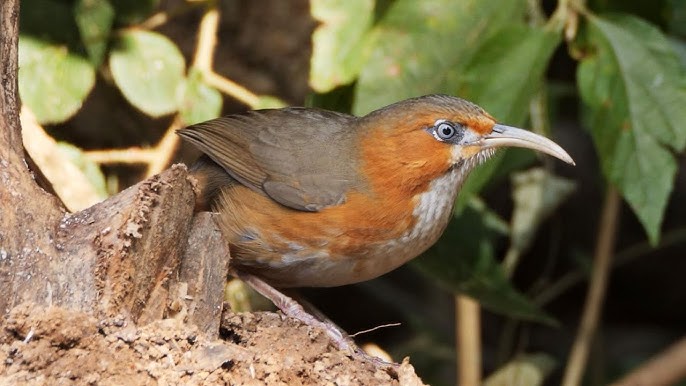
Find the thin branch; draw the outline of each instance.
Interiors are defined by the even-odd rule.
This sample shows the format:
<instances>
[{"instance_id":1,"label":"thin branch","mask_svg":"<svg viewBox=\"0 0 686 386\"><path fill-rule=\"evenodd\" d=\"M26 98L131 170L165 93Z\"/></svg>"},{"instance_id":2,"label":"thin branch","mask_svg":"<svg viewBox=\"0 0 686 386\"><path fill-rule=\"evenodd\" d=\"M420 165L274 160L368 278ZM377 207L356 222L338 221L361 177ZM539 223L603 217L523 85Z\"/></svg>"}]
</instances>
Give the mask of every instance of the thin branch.
<instances>
[{"instance_id":1,"label":"thin branch","mask_svg":"<svg viewBox=\"0 0 686 386\"><path fill-rule=\"evenodd\" d=\"M544 11L542 7L541 0L527 0L527 16L529 17L529 21L530 25L535 26L541 26L545 24L546 20L546 16Z\"/></svg>"},{"instance_id":2,"label":"thin branch","mask_svg":"<svg viewBox=\"0 0 686 386\"><path fill-rule=\"evenodd\" d=\"M256 108L259 104L260 100L259 96L246 88L229 79L222 76L212 71L206 73L204 78L207 84L249 106L252 108Z\"/></svg>"},{"instance_id":3,"label":"thin branch","mask_svg":"<svg viewBox=\"0 0 686 386\"><path fill-rule=\"evenodd\" d=\"M583 376L587 361L589 352L601 313L611 265L612 251L614 246L620 207L620 196L614 187L610 186L607 191L600 224L600 228L595 253L593 270L582 317L581 324L571 350L564 376L562 386L578 386Z\"/></svg>"},{"instance_id":4,"label":"thin branch","mask_svg":"<svg viewBox=\"0 0 686 386\"><path fill-rule=\"evenodd\" d=\"M401 323L397 322L393 323L389 323L373 327L368 329L362 330L352 334L349 334L350 337L356 337L356 336L368 333L384 328L392 327L396 327L401 325Z\"/></svg>"},{"instance_id":5,"label":"thin branch","mask_svg":"<svg viewBox=\"0 0 686 386\"><path fill-rule=\"evenodd\" d=\"M147 178L164 170L171 161L179 142L179 138L175 133L181 126L180 118L177 115L161 139L153 148L147 148L133 147L125 149L95 150L83 152L92 161L99 164L146 164L147 166L145 177Z\"/></svg>"},{"instance_id":6,"label":"thin branch","mask_svg":"<svg viewBox=\"0 0 686 386\"><path fill-rule=\"evenodd\" d=\"M170 9L163 11L158 12L154 14L139 24L138 23L138 27L144 29L148 30L152 30L157 28L165 24L173 18L183 14L196 7L201 4L200 2L194 1L186 1Z\"/></svg>"},{"instance_id":7,"label":"thin branch","mask_svg":"<svg viewBox=\"0 0 686 386\"><path fill-rule=\"evenodd\" d=\"M455 302L456 313L457 363L458 384L461 386L476 386L481 385L482 366L481 357L480 308L479 304L474 300L464 295L455 295Z\"/></svg>"},{"instance_id":8,"label":"thin branch","mask_svg":"<svg viewBox=\"0 0 686 386\"><path fill-rule=\"evenodd\" d=\"M148 164L145 179L160 172L166 168L170 163L180 140L178 135L176 135L176 130L181 128L181 121L178 114L158 144L154 147L155 154L151 161Z\"/></svg>"},{"instance_id":9,"label":"thin branch","mask_svg":"<svg viewBox=\"0 0 686 386\"><path fill-rule=\"evenodd\" d=\"M99 164L149 164L154 158L156 153L154 149L149 148L131 147L133 148L121 149L99 150L84 151L84 154L92 161Z\"/></svg>"},{"instance_id":10,"label":"thin branch","mask_svg":"<svg viewBox=\"0 0 686 386\"><path fill-rule=\"evenodd\" d=\"M213 56L217 41L216 37L218 29L220 16L219 11L214 1L207 9L202 18L199 28L197 45L193 61L193 66L204 73L211 71L213 64Z\"/></svg>"},{"instance_id":11,"label":"thin branch","mask_svg":"<svg viewBox=\"0 0 686 386\"><path fill-rule=\"evenodd\" d=\"M198 41L192 65L202 73L205 83L234 98L252 108L256 108L260 101L259 96L239 84L216 73L213 69L213 60L214 50L216 46L217 34L220 14L217 5L212 3L207 9L201 21L198 32Z\"/></svg>"},{"instance_id":12,"label":"thin branch","mask_svg":"<svg viewBox=\"0 0 686 386\"><path fill-rule=\"evenodd\" d=\"M686 379L686 340L686 336L670 346L665 350L652 358L648 361L621 379L611 384L611 386L631 386L640 385L663 386L674 385Z\"/></svg>"},{"instance_id":13,"label":"thin branch","mask_svg":"<svg viewBox=\"0 0 686 386\"><path fill-rule=\"evenodd\" d=\"M548 20L547 28L556 32L563 31L566 41L569 42L574 39L578 30L579 18L579 14L588 15L588 11L586 7L586 0L559 0L556 9Z\"/></svg>"},{"instance_id":14,"label":"thin branch","mask_svg":"<svg viewBox=\"0 0 686 386\"><path fill-rule=\"evenodd\" d=\"M612 259L613 265L613 269L624 265L633 261L638 258L660 249L666 248L686 242L686 228L677 228L666 233L662 236L659 246L652 246L647 240L628 247L617 253ZM534 297L533 301L536 305L541 306L545 305L585 279L589 276L587 271L583 269L577 269L576 271L569 272L560 278L542 292Z\"/></svg>"},{"instance_id":15,"label":"thin branch","mask_svg":"<svg viewBox=\"0 0 686 386\"><path fill-rule=\"evenodd\" d=\"M163 25L171 18L167 11L162 11L154 14L140 24L139 27L143 29L150 30L154 29Z\"/></svg>"},{"instance_id":16,"label":"thin branch","mask_svg":"<svg viewBox=\"0 0 686 386\"><path fill-rule=\"evenodd\" d=\"M548 113L547 98L547 91L545 85L540 85L537 91L529 103L529 115L531 123L531 127L532 131L545 136L549 136L550 132L550 121ZM506 276L510 279L521 259L522 255L528 247L515 246L511 241L510 245L502 261L501 265ZM553 161L548 157L540 157L547 170L551 171L553 167ZM537 4L535 0L529 0L530 6L530 13L532 13L535 4ZM532 14L531 18L535 18Z\"/></svg>"},{"instance_id":17,"label":"thin branch","mask_svg":"<svg viewBox=\"0 0 686 386\"><path fill-rule=\"evenodd\" d=\"M217 43L217 32L219 27L220 13L215 1L210 1L204 13L198 29L198 39L192 65L202 73L204 82L209 85L247 105L251 108L258 108L260 101L260 97L246 88L214 72L213 68L213 58ZM179 141L175 131L181 127L181 120L177 114L174 121L158 144L154 148L145 149L134 147L127 149L116 149L85 152L87 156L96 163L103 164L121 163L126 164L147 164L146 177L159 173L169 164ZM181 13L203 2L192 1L167 13L161 12L154 15L139 25L143 28L151 29L165 23L173 15Z\"/></svg>"}]
</instances>

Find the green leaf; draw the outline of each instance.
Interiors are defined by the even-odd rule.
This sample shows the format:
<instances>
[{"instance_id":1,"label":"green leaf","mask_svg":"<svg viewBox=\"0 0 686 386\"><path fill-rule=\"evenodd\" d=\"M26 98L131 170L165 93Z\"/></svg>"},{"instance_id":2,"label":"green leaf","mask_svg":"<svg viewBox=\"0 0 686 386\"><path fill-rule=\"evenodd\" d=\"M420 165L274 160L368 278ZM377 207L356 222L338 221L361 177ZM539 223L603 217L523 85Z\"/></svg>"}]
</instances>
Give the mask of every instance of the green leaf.
<instances>
[{"instance_id":1,"label":"green leaf","mask_svg":"<svg viewBox=\"0 0 686 386\"><path fill-rule=\"evenodd\" d=\"M504 261L505 268L511 275L520 257L530 246L533 241L542 222L556 210L571 194L575 188L574 182L554 175L542 168L534 168L512 175L512 195L514 206L510 229L510 245Z\"/></svg>"},{"instance_id":2,"label":"green leaf","mask_svg":"<svg viewBox=\"0 0 686 386\"><path fill-rule=\"evenodd\" d=\"M475 298L484 307L492 311L505 314L511 317L539 321L547 323L554 323L551 318L541 311L511 285L495 257L495 246L507 233L507 225L481 203L476 204L473 199L456 220L451 221L439 242L418 259L411 263L449 289Z\"/></svg>"},{"instance_id":3,"label":"green leaf","mask_svg":"<svg viewBox=\"0 0 686 386\"><path fill-rule=\"evenodd\" d=\"M463 71L460 83L460 94L483 107L499 121L514 126L522 126L528 115L530 101L540 86L549 60L560 41L560 35L541 28L534 28L521 25L512 25L501 29L483 43L477 53L473 55Z\"/></svg>"},{"instance_id":4,"label":"green leaf","mask_svg":"<svg viewBox=\"0 0 686 386\"><path fill-rule=\"evenodd\" d=\"M367 110L364 106L370 99L384 98L384 103L391 103L395 95L417 95L435 92L455 93L482 106L500 121L512 126L521 126L528 115L530 101L540 85L549 60L560 41L560 36L540 28L531 28L516 19L512 25L505 22L520 10L517 2L508 2L504 14L498 6L486 1L473 6L461 13L467 20L456 19L454 23L465 23L467 27L482 28L486 37L476 36L469 45L464 42L444 43L444 56L454 55L454 59L447 63L440 62L441 56L432 52L432 43L405 42L416 38L407 34L394 38L412 47L408 53L394 52L390 58L386 52L396 48L382 45L372 55L386 55L372 59L363 72L358 83L357 96L354 107L354 111ZM466 180L458 200L460 210L475 193L479 192L501 165L502 154L498 154L479 168ZM410 70L398 72L396 79L390 79L376 69L376 63L397 61L394 68L399 69L403 66L408 66L407 57L424 62L421 66L417 64ZM498 19L502 18L502 28L496 29L479 25L473 26L476 15L486 14ZM425 34L436 34L438 39L443 31L432 25L425 27ZM383 42L394 37L389 32L378 32ZM447 30L458 27L446 22L441 25ZM408 23L412 25L421 22L410 18ZM522 158L518 152L514 158L530 159L526 155ZM421 7L418 1L413 7ZM398 22L393 25L398 30ZM405 90L395 90L398 86ZM376 96L377 81L379 90ZM366 80L365 76L374 77Z\"/></svg>"},{"instance_id":5,"label":"green leaf","mask_svg":"<svg viewBox=\"0 0 686 386\"><path fill-rule=\"evenodd\" d=\"M532 28L521 25L513 25L502 29L484 42L480 49L466 65L460 85L461 94L483 107L500 121L512 126L521 126L528 115L530 101L540 86L548 62L560 40L560 36L539 28ZM500 168L503 151L473 172L465 183L458 198L458 207L462 207L464 203L470 199L472 194L478 193ZM504 165L513 165L513 160L519 165L529 162L531 151L523 152L507 151L508 162Z\"/></svg>"},{"instance_id":6,"label":"green leaf","mask_svg":"<svg viewBox=\"0 0 686 386\"><path fill-rule=\"evenodd\" d=\"M128 30L119 37L110 56L109 62L114 80L127 100L133 105L150 116L157 117L171 113L178 109L180 93L184 78L185 64L183 56L174 43L164 36L157 33L139 30Z\"/></svg>"},{"instance_id":7,"label":"green leaf","mask_svg":"<svg viewBox=\"0 0 686 386\"><path fill-rule=\"evenodd\" d=\"M223 100L220 92L204 83L201 73L195 69L191 69L190 73L185 85L184 99L181 105L181 116L185 124L189 125L209 120L220 116Z\"/></svg>"},{"instance_id":8,"label":"green leaf","mask_svg":"<svg viewBox=\"0 0 686 386\"><path fill-rule=\"evenodd\" d=\"M52 45L29 36L21 36L19 43L19 90L23 103L27 104L41 124L64 122L79 110L84 100L94 85L95 79L94 69L87 59L75 54L64 45Z\"/></svg>"},{"instance_id":9,"label":"green leaf","mask_svg":"<svg viewBox=\"0 0 686 386\"><path fill-rule=\"evenodd\" d=\"M98 197L102 199L107 198L108 194L105 177L100 168L99 165L92 161L85 155L81 149L67 142L58 142L57 144L59 151L63 153L83 174L88 181Z\"/></svg>"},{"instance_id":10,"label":"green leaf","mask_svg":"<svg viewBox=\"0 0 686 386\"><path fill-rule=\"evenodd\" d=\"M483 41L505 25L522 22L525 10L525 2L521 0L504 1L494 0L430 0L426 1L398 0L391 4L376 27L369 34L371 52L358 80L353 113L363 115L372 110L406 98L437 92L453 94L457 91L462 70L479 48Z\"/></svg>"},{"instance_id":11,"label":"green leaf","mask_svg":"<svg viewBox=\"0 0 686 386\"><path fill-rule=\"evenodd\" d=\"M666 204L673 187L677 166L673 152L682 152L686 141L686 83L684 71L668 41L656 27L630 15L616 15L605 17L588 17L588 39L595 52L583 59L578 69L577 80L582 98L589 109L590 129L606 178L617 186L643 225L652 244L657 242Z\"/></svg>"},{"instance_id":12,"label":"green leaf","mask_svg":"<svg viewBox=\"0 0 686 386\"><path fill-rule=\"evenodd\" d=\"M538 354L528 354L520 356L509 362L497 370L484 381L483 386L534 386L543 385L546 377L551 374L557 365L555 359L547 354L540 353Z\"/></svg>"},{"instance_id":13,"label":"green leaf","mask_svg":"<svg viewBox=\"0 0 686 386\"><path fill-rule=\"evenodd\" d=\"M364 52L369 40L364 38L366 33L372 25L375 0L311 0L311 13L314 19L320 22L312 37L313 51L311 60L309 84L314 90L320 93L328 92L338 86L350 83L359 73L365 57Z\"/></svg>"},{"instance_id":14,"label":"green leaf","mask_svg":"<svg viewBox=\"0 0 686 386\"><path fill-rule=\"evenodd\" d=\"M106 50L110 32L114 18L114 9L107 0L79 0L74 7L74 15L80 34L82 42L86 48L91 61L94 67L98 67L102 62Z\"/></svg>"}]
</instances>

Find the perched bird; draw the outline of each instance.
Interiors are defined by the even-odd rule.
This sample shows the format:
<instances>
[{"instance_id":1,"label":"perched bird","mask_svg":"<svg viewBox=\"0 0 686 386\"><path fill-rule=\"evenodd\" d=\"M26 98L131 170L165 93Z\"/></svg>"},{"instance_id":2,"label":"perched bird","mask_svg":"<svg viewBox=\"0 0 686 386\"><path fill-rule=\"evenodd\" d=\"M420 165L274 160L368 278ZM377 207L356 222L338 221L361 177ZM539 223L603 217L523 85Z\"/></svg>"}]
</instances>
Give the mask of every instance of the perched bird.
<instances>
[{"instance_id":1,"label":"perched bird","mask_svg":"<svg viewBox=\"0 0 686 386\"><path fill-rule=\"evenodd\" d=\"M455 199L468 174L501 147L524 147L544 152L573 165L573 160L561 147L546 138L528 131L502 125L480 107L463 99L446 95L429 95L398 102L360 117L320 109L295 107L253 111L212 120L182 129L177 133L205 154L191 169L201 188L197 208L218 211L219 227L230 246L233 267L240 272L251 274L276 287L321 287L338 286L372 279L390 271L418 256L436 242L450 220Z\"/></svg>"}]
</instances>

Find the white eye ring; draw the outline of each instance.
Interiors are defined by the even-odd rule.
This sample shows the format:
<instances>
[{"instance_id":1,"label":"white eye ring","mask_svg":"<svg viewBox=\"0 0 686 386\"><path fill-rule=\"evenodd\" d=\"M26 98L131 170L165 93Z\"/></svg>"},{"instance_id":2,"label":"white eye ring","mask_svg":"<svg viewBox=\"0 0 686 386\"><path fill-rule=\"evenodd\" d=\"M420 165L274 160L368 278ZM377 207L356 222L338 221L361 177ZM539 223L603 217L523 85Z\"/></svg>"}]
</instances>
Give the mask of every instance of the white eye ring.
<instances>
[{"instance_id":1,"label":"white eye ring","mask_svg":"<svg viewBox=\"0 0 686 386\"><path fill-rule=\"evenodd\" d=\"M444 140L450 140L456 135L457 131L453 124L444 121L435 126L436 135L439 139Z\"/></svg>"}]
</instances>

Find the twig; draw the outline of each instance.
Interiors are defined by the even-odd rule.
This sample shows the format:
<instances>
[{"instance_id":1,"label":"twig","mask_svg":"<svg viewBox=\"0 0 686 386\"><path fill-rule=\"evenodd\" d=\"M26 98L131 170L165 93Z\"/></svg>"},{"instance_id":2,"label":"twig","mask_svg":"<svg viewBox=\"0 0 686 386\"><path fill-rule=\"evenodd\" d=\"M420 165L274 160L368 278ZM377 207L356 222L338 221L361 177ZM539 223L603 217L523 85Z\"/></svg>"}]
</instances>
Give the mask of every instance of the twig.
<instances>
[{"instance_id":1,"label":"twig","mask_svg":"<svg viewBox=\"0 0 686 386\"><path fill-rule=\"evenodd\" d=\"M206 73L204 78L208 85L216 88L222 92L253 108L258 107L260 100L259 96L239 84L216 73L211 71Z\"/></svg>"},{"instance_id":2,"label":"twig","mask_svg":"<svg viewBox=\"0 0 686 386\"><path fill-rule=\"evenodd\" d=\"M170 18L169 13L165 11L161 11L154 14L140 24L139 27L143 29L150 30L154 29L165 24Z\"/></svg>"},{"instance_id":3,"label":"twig","mask_svg":"<svg viewBox=\"0 0 686 386\"><path fill-rule=\"evenodd\" d=\"M660 244L654 247L647 240L628 247L618 253L612 258L613 268L619 267L631 262L635 259L654 251L682 243L686 242L686 228L678 228L665 233L661 238ZM563 276L555 282L544 291L534 297L533 302L539 306L543 306L588 277L588 272L584 269L579 269L568 273Z\"/></svg>"},{"instance_id":4,"label":"twig","mask_svg":"<svg viewBox=\"0 0 686 386\"><path fill-rule=\"evenodd\" d=\"M550 121L548 113L547 100L547 92L545 86L541 85L529 103L529 115L531 123L531 127L532 131L545 136L550 134ZM506 276L511 278L523 254L528 247L529 242L524 246L514 246L512 238L510 245L502 261L501 265ZM545 166L547 171L551 171L553 167L553 161L548 157L540 157ZM533 0L529 0L530 6L529 13L534 12ZM532 19L536 17L534 15L530 15Z\"/></svg>"},{"instance_id":5,"label":"twig","mask_svg":"<svg viewBox=\"0 0 686 386\"><path fill-rule=\"evenodd\" d=\"M216 38L219 22L219 11L214 1L207 9L201 20L198 32L198 40L193 61L193 66L204 73L211 71L213 64L213 57L217 39Z\"/></svg>"},{"instance_id":6,"label":"twig","mask_svg":"<svg viewBox=\"0 0 686 386\"><path fill-rule=\"evenodd\" d=\"M219 27L220 13L215 1L210 1L203 16L198 29L198 39L193 60L193 67L197 69L202 73L205 83L236 99L252 108L258 107L260 100L259 96L242 86L214 72L213 68L213 57L217 42L217 32ZM179 141L178 136L174 133L181 125L181 120L177 114L173 122L157 145L152 148L146 149L135 147L124 149L103 150L86 152L87 156L96 163L103 164L119 163L128 164L142 163L147 165L146 177L159 173L169 164ZM154 15L139 25L144 28L151 29L164 23L174 14L180 13L202 2L191 2L191 5L184 5L167 13L161 12Z\"/></svg>"},{"instance_id":7,"label":"twig","mask_svg":"<svg viewBox=\"0 0 686 386\"><path fill-rule=\"evenodd\" d=\"M621 379L611 384L611 386L635 386L640 385L663 386L674 385L686 378L686 336L670 346L665 350L652 358L648 361Z\"/></svg>"},{"instance_id":8,"label":"twig","mask_svg":"<svg viewBox=\"0 0 686 386\"><path fill-rule=\"evenodd\" d=\"M554 31L564 31L564 36L567 42L571 42L575 37L578 30L579 18L579 14L588 15L589 13L586 7L586 0L559 0L556 9L548 20L547 28Z\"/></svg>"},{"instance_id":9,"label":"twig","mask_svg":"<svg viewBox=\"0 0 686 386\"><path fill-rule=\"evenodd\" d=\"M216 37L219 25L219 11L216 4L212 3L207 9L201 21L198 33L198 41L193 62L193 66L202 73L204 82L209 85L247 105L252 108L256 108L260 101L259 96L242 86L216 73L213 69L213 57L216 44Z\"/></svg>"},{"instance_id":10,"label":"twig","mask_svg":"<svg viewBox=\"0 0 686 386\"><path fill-rule=\"evenodd\" d=\"M138 147L131 147L133 148L121 149L99 150L84 151L84 154L92 161L99 164L135 164L139 163L146 164L150 163L155 156L155 150L148 148L146 149Z\"/></svg>"},{"instance_id":11,"label":"twig","mask_svg":"<svg viewBox=\"0 0 686 386\"><path fill-rule=\"evenodd\" d=\"M184 13L198 6L200 4L193 4L197 2L191 1L186 1L166 11L161 11L154 14L139 24L138 27L143 29L150 30L157 28L165 24L170 20L175 17Z\"/></svg>"},{"instance_id":12,"label":"twig","mask_svg":"<svg viewBox=\"0 0 686 386\"><path fill-rule=\"evenodd\" d=\"M365 330L359 331L353 334L349 334L350 337L354 337L371 332L384 328L392 327L396 327L401 325L401 323L397 322L393 323L389 323L370 328Z\"/></svg>"},{"instance_id":13,"label":"twig","mask_svg":"<svg viewBox=\"0 0 686 386\"><path fill-rule=\"evenodd\" d=\"M618 191L611 185L607 191L600 224L600 228L595 253L593 270L582 317L581 324L578 330L577 335L572 347L563 379L562 386L578 386L584 373L588 357L589 350L596 330L601 311L608 280L619 215L620 199Z\"/></svg>"},{"instance_id":14,"label":"twig","mask_svg":"<svg viewBox=\"0 0 686 386\"><path fill-rule=\"evenodd\" d=\"M481 384L482 365L481 360L480 313L480 308L478 303L474 300L464 295L455 295L455 302L456 314L457 362L458 384L461 386L477 386Z\"/></svg>"},{"instance_id":15,"label":"twig","mask_svg":"<svg viewBox=\"0 0 686 386\"><path fill-rule=\"evenodd\" d=\"M158 144L154 147L155 155L148 164L145 178L147 178L162 171L169 165L177 147L179 142L179 137L175 131L181 127L181 121L178 114Z\"/></svg>"},{"instance_id":16,"label":"twig","mask_svg":"<svg viewBox=\"0 0 686 386\"><path fill-rule=\"evenodd\" d=\"M174 132L181 127L181 122L178 115L170 125L161 139L154 147L146 149L138 147L133 147L126 149L119 149L88 151L83 153L92 161L99 164L146 164L147 166L145 177L149 177L162 171L171 163L171 159L179 142L179 138Z\"/></svg>"}]
</instances>

